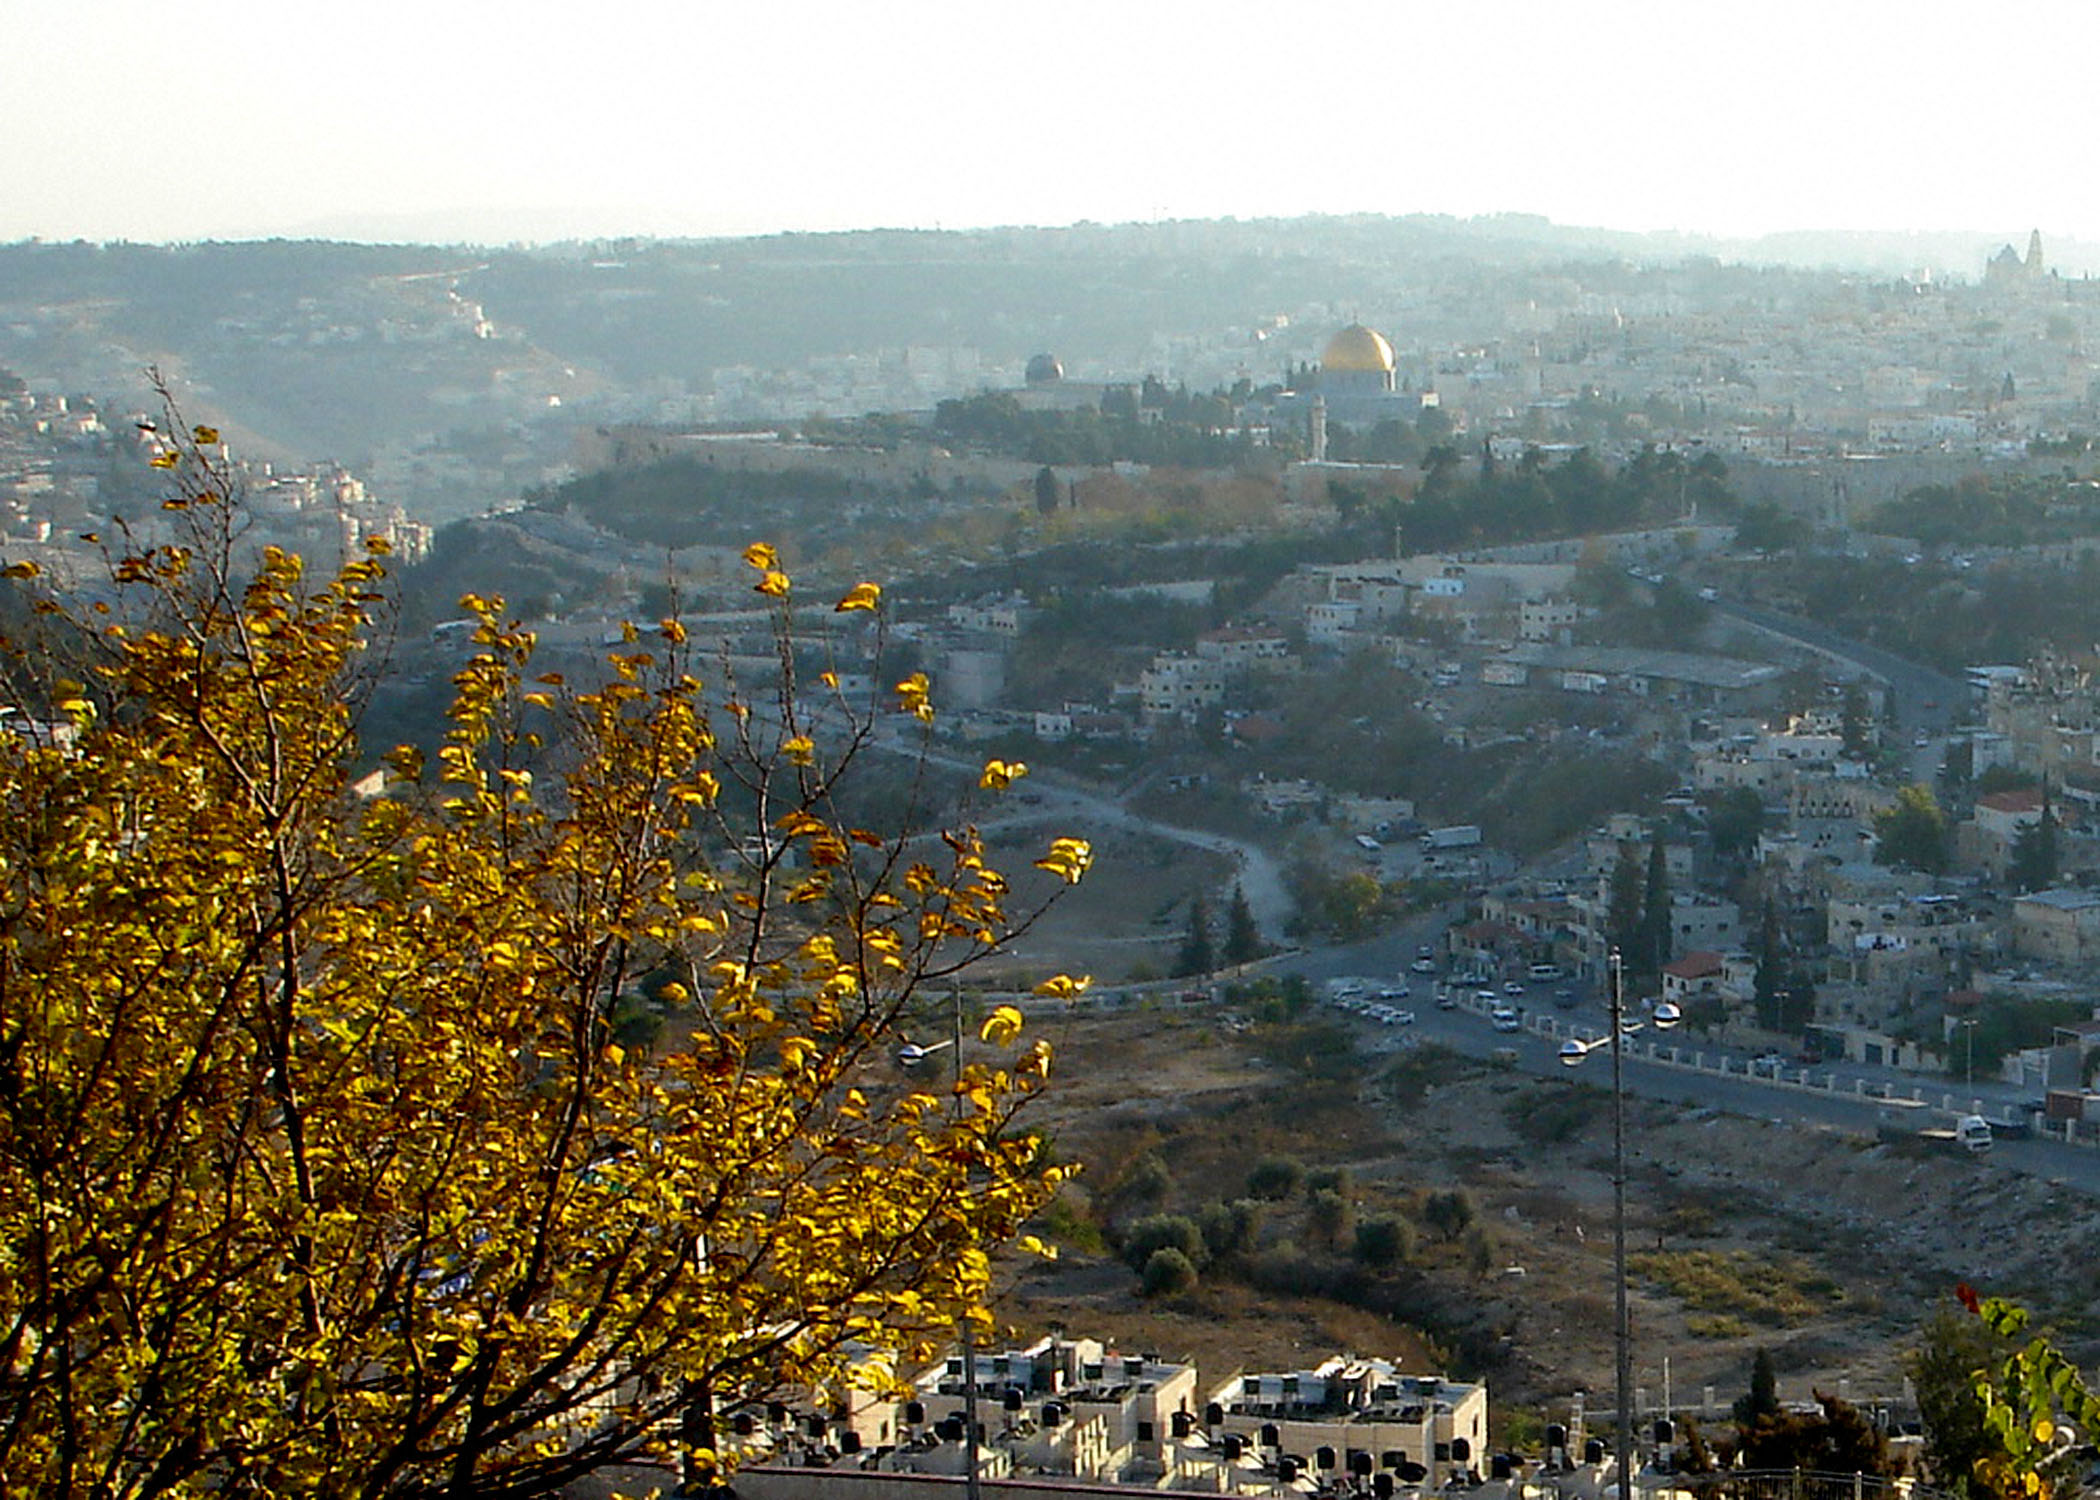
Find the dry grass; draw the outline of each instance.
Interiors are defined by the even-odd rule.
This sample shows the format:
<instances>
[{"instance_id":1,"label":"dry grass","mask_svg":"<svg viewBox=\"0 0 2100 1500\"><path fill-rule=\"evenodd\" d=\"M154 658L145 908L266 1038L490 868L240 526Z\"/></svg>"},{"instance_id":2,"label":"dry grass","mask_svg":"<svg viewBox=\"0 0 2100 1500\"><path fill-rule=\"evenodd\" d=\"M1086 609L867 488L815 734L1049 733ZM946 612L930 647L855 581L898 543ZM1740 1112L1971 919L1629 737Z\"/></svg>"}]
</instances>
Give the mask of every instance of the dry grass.
<instances>
[{"instance_id":1,"label":"dry grass","mask_svg":"<svg viewBox=\"0 0 2100 1500\"><path fill-rule=\"evenodd\" d=\"M1771 1328L1792 1327L1841 1310L1845 1298L1834 1282L1811 1265L1791 1257L1774 1258L1747 1251L1702 1249L1639 1254L1628 1259L1631 1273L1655 1284L1687 1307L1708 1316L1708 1329L1701 1337L1721 1336L1711 1331L1722 1319Z\"/></svg>"}]
</instances>

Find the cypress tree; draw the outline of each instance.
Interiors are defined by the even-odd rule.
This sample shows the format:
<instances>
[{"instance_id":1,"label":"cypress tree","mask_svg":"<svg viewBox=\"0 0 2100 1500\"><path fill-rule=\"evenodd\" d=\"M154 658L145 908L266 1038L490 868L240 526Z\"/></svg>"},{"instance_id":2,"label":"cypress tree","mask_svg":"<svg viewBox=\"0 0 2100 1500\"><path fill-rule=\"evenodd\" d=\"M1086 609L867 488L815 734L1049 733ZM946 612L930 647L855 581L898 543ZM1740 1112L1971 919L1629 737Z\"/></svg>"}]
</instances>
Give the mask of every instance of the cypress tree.
<instances>
[{"instance_id":1,"label":"cypress tree","mask_svg":"<svg viewBox=\"0 0 2100 1500\"><path fill-rule=\"evenodd\" d=\"M1206 904L1200 895L1190 901L1187 930L1177 959L1176 974L1186 976L1198 976L1206 974L1216 967Z\"/></svg>"},{"instance_id":2,"label":"cypress tree","mask_svg":"<svg viewBox=\"0 0 2100 1500\"><path fill-rule=\"evenodd\" d=\"M1225 964L1232 965L1246 963L1261 956L1263 949L1261 937L1242 887L1236 882L1228 911L1223 953Z\"/></svg>"}]
</instances>

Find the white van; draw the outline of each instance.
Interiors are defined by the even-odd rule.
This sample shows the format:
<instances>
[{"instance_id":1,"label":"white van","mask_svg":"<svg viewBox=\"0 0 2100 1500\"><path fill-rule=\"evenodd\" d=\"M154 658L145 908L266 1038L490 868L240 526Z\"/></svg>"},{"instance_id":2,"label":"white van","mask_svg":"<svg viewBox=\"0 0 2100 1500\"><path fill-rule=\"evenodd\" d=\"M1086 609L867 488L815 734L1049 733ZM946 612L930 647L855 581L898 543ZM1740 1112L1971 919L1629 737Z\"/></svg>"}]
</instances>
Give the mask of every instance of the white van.
<instances>
[{"instance_id":1,"label":"white van","mask_svg":"<svg viewBox=\"0 0 2100 1500\"><path fill-rule=\"evenodd\" d=\"M1552 963L1536 963L1529 966L1528 972L1530 981L1538 983L1554 982L1564 977L1564 972L1559 965Z\"/></svg>"}]
</instances>

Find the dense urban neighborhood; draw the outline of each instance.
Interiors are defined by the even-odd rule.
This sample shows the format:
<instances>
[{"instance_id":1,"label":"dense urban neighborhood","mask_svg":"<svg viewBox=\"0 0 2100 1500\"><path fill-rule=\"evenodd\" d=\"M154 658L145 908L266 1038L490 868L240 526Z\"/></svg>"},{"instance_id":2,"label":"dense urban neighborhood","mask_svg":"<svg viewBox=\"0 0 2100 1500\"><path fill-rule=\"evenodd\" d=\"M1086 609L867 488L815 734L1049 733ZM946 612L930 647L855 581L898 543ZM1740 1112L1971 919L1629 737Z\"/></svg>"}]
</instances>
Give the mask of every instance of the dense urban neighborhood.
<instances>
[{"instance_id":1,"label":"dense urban neighborhood","mask_svg":"<svg viewBox=\"0 0 2100 1500\"><path fill-rule=\"evenodd\" d=\"M1035 1483L1259 1495L1459 1490L1591 1500L1622 1479L1638 1416L1641 1478L1823 1467L1956 1491L1939 1350L1969 1347L1927 1316L1955 1282L2003 1338L2034 1301L2073 1351L2096 1347L2090 1202L2100 1158L2100 289L2052 265L2040 231L1955 267L1804 269L1510 222L1364 219L587 244L484 252L318 245L0 245L0 553L16 633L58 613L106 646L206 748L244 744L124 611L142 579L251 677L271 767L300 739L275 673L306 685L350 816L284 867L280 899L372 830L417 829L361 872L477 986L543 961L478 921L526 867L581 882L628 855L570 848L634 786L674 803L617 900L618 979L604 995L582 959L521 984L576 987L574 1032L475 1054L531 1115L556 1081L663 1066L697 1089L762 1073L851 1161L870 1110L915 1132L848 1196L926 1190L871 1286L907 1340L851 1299L722 1331L722 1388L606 1354L539 1433L541 1478L630 1463L637 1483L714 1483L718 1457L752 1500L1036 1493ZM629 1124L536 1170L548 1211L644 1216L659 1101L639 1082ZM22 660L9 681L9 743L63 791L75 757L129 721ZM405 958L366 1008L271 1032L272 1120L297 1116L291 1055L324 1044L397 1072L405 1048L354 1039L400 1020ZM448 1303L513 1246L484 1203L427 1263L371 1250L388 1296ZM672 1272L743 1286L730 1233L708 1227L662 1251ZM327 970L360 920L353 900L283 929L316 947L274 980ZM172 827L165 809L81 846L119 873ZM228 518L202 607L185 590L204 511ZM417 1379L439 1389L480 1355L463 1320ZM494 831L476 859L400 875L461 826ZM561 717L594 733L602 762L546 750ZM926 1158L956 1164L959 1210L917 1176ZM427 764L455 794L415 825ZM790 1164L772 1190L788 1205L823 1172ZM1058 1265L986 1254L1022 1232ZM564 1381L587 1361L550 1345L538 1376ZM574 1318L626 1316L625 1288ZM607 1106L579 1082L570 1124Z\"/></svg>"}]
</instances>

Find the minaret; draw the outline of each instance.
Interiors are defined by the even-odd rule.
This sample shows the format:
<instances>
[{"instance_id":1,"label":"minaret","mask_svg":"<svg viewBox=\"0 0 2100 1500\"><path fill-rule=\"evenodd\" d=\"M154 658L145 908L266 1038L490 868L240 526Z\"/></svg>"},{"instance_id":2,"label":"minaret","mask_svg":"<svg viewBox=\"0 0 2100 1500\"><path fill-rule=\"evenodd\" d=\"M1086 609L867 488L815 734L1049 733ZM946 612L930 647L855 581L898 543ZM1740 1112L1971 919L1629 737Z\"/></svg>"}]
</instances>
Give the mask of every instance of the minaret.
<instances>
[{"instance_id":1,"label":"minaret","mask_svg":"<svg viewBox=\"0 0 2100 1500\"><path fill-rule=\"evenodd\" d=\"M1309 438L1310 460L1315 463L1325 463L1327 455L1327 412L1323 396L1315 395L1309 416Z\"/></svg>"},{"instance_id":2,"label":"minaret","mask_svg":"<svg viewBox=\"0 0 2100 1500\"><path fill-rule=\"evenodd\" d=\"M2029 279L2038 279L2044 274L2045 266L2040 233L2037 227L2031 231L2028 251L2022 266Z\"/></svg>"}]
</instances>

